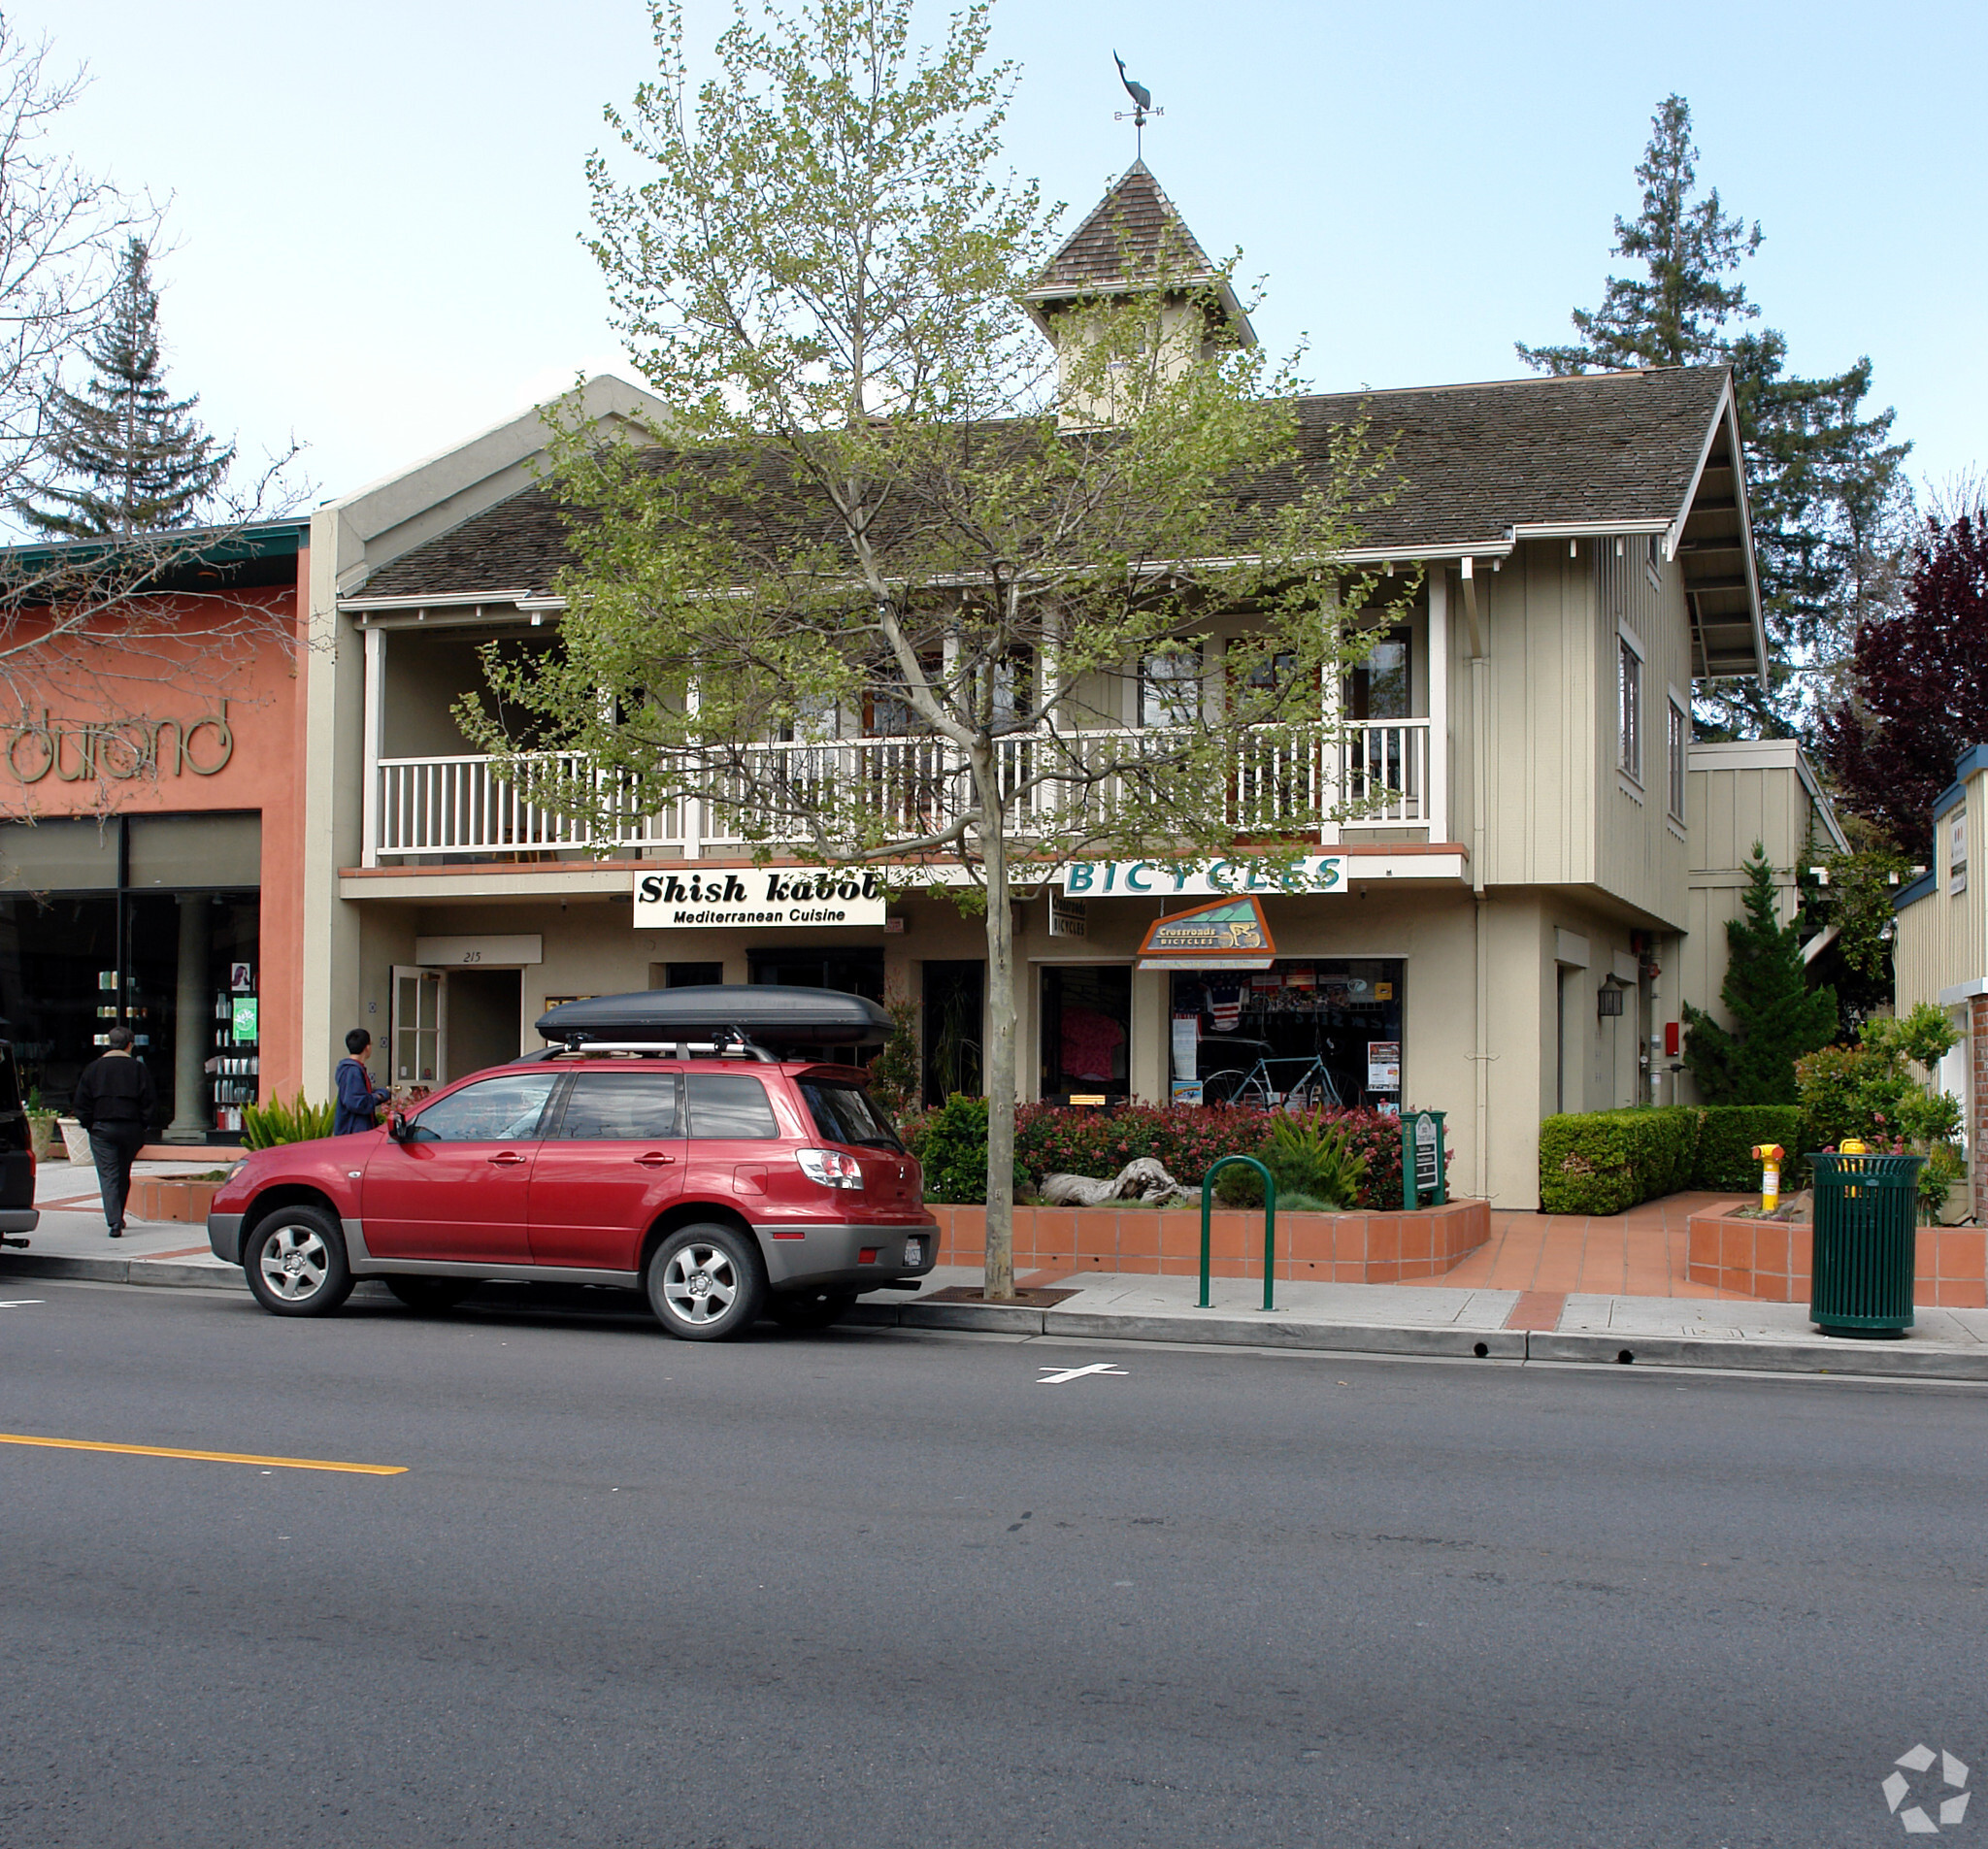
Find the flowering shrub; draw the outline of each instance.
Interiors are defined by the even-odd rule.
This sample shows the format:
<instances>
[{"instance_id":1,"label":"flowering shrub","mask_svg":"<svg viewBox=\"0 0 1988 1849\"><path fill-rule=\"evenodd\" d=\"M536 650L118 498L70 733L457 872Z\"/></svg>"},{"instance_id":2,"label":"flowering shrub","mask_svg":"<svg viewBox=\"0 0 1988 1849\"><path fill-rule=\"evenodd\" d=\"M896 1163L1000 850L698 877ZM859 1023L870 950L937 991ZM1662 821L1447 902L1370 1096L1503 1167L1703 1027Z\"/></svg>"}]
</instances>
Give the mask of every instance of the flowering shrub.
<instances>
[{"instance_id":1,"label":"flowering shrub","mask_svg":"<svg viewBox=\"0 0 1988 1849\"><path fill-rule=\"evenodd\" d=\"M1110 1111L1029 1103L1017 1108L1016 1167L1037 1181L1051 1172L1113 1176L1132 1159L1150 1156L1160 1161L1184 1187L1198 1190L1209 1167L1223 1155L1268 1156L1276 1124L1290 1114L1244 1106L1128 1106ZM1350 1158L1366 1159L1358 1205L1367 1208L1398 1208L1402 1200L1401 1120L1370 1108L1304 1112L1305 1121L1341 1131ZM947 1125L944 1164L949 1186L956 1187L970 1162ZM926 1113L902 1125L908 1147L926 1162L925 1143L937 1113ZM928 1198L944 1201L954 1197L935 1192L928 1178ZM984 1141L978 1162L984 1171Z\"/></svg>"}]
</instances>

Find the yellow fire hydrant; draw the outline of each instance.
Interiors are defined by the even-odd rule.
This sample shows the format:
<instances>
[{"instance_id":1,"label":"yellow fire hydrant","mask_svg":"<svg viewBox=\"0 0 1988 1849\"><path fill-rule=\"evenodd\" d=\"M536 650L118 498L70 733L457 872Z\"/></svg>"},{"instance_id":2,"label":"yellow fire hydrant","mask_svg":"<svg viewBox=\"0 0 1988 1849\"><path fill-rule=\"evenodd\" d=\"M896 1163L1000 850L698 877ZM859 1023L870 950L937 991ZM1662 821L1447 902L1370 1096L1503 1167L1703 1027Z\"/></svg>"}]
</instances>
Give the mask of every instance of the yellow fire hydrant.
<instances>
[{"instance_id":1,"label":"yellow fire hydrant","mask_svg":"<svg viewBox=\"0 0 1988 1849\"><path fill-rule=\"evenodd\" d=\"M1778 1207L1779 1185L1779 1165L1784 1155L1783 1146L1775 1144L1755 1145L1750 1153L1763 1164L1761 1187L1761 1210L1763 1214L1773 1212Z\"/></svg>"}]
</instances>

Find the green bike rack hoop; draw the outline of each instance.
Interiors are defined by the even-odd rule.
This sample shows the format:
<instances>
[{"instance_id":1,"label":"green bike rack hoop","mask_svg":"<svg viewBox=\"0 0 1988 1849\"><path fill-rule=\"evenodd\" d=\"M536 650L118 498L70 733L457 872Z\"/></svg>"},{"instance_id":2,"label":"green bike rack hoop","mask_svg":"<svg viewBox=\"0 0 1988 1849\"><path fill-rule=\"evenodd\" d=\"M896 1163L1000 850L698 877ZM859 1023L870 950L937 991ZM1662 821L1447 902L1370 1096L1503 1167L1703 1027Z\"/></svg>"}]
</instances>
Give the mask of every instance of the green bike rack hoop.
<instances>
[{"instance_id":1,"label":"green bike rack hoop","mask_svg":"<svg viewBox=\"0 0 1988 1849\"><path fill-rule=\"evenodd\" d=\"M1274 1310L1275 1222L1277 1190L1276 1180L1264 1163L1255 1158L1242 1155L1220 1157L1206 1172L1202 1191L1202 1218L1199 1307L1210 1307L1210 1219L1212 1187L1219 1172L1229 1166L1240 1164L1255 1170L1264 1183L1265 1206L1264 1310Z\"/></svg>"}]
</instances>

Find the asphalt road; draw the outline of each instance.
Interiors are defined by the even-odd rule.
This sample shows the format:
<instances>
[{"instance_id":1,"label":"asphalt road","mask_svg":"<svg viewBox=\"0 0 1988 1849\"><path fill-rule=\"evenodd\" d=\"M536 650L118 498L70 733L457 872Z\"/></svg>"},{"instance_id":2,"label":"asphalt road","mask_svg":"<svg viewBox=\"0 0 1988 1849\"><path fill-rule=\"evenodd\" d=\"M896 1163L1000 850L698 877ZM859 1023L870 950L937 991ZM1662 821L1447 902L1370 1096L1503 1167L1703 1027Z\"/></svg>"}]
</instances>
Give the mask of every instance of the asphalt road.
<instances>
[{"instance_id":1,"label":"asphalt road","mask_svg":"<svg viewBox=\"0 0 1988 1849\"><path fill-rule=\"evenodd\" d=\"M1389 1361L854 1332L679 1345L602 1293L492 1293L457 1316L422 1321L382 1297L322 1323L277 1322L242 1296L1 1280L0 1432L407 1467L394 1477L0 1444L0 1845L434 1845L1363 1844L1863 1845L1903 1839L1879 1788L1896 1758L1923 1740L1988 1779L1988 1578L1980 1485L1988 1391ZM1097 1363L1123 1370L1042 1385L1044 1372ZM1988 1814L1939 1833L1988 1838Z\"/></svg>"}]
</instances>

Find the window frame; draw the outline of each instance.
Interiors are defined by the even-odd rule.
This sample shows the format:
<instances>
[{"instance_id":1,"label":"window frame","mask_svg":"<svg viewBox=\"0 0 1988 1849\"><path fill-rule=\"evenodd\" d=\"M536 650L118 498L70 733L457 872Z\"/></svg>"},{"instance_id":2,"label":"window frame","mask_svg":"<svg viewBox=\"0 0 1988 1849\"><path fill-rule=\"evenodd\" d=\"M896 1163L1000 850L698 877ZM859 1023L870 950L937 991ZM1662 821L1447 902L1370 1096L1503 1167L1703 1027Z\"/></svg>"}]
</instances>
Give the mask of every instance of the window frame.
<instances>
[{"instance_id":1,"label":"window frame","mask_svg":"<svg viewBox=\"0 0 1988 1849\"><path fill-rule=\"evenodd\" d=\"M1690 743L1690 716L1688 705L1675 687L1667 687L1667 815L1681 826L1685 823L1688 799L1688 758Z\"/></svg>"},{"instance_id":2,"label":"window frame","mask_svg":"<svg viewBox=\"0 0 1988 1849\"><path fill-rule=\"evenodd\" d=\"M1947 891L1949 896L1960 896L1968 890L1968 803L1965 797L1945 818L1944 834L1947 853Z\"/></svg>"},{"instance_id":3,"label":"window frame","mask_svg":"<svg viewBox=\"0 0 1988 1849\"><path fill-rule=\"evenodd\" d=\"M1161 730L1198 724L1205 714L1208 696L1206 641L1198 641L1172 653L1146 652L1140 658L1138 683L1138 725L1141 730ZM1187 700L1178 702L1178 711L1155 718L1148 716L1148 709L1156 700L1163 708L1176 702L1181 690L1192 690Z\"/></svg>"},{"instance_id":4,"label":"window frame","mask_svg":"<svg viewBox=\"0 0 1988 1849\"><path fill-rule=\"evenodd\" d=\"M1616 770L1640 791L1643 786L1643 720L1645 657L1642 644L1626 623L1617 623L1616 697L1617 745Z\"/></svg>"}]
</instances>

